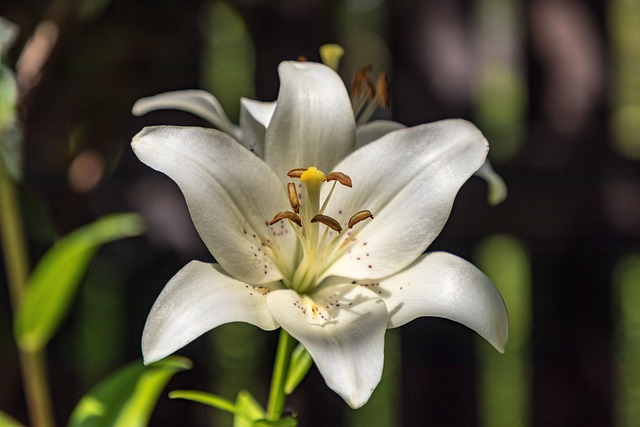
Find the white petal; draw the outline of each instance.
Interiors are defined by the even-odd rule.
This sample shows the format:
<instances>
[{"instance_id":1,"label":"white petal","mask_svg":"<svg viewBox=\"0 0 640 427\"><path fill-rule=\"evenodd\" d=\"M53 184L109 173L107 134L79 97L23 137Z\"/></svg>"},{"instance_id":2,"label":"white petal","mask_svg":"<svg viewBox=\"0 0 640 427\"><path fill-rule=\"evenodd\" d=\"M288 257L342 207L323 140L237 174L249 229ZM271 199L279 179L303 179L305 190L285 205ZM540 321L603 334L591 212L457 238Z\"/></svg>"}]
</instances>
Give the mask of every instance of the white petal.
<instances>
[{"instance_id":1,"label":"white petal","mask_svg":"<svg viewBox=\"0 0 640 427\"><path fill-rule=\"evenodd\" d=\"M268 127L276 107L276 102L264 102L241 97L241 110L259 124L265 129Z\"/></svg>"},{"instance_id":2,"label":"white petal","mask_svg":"<svg viewBox=\"0 0 640 427\"><path fill-rule=\"evenodd\" d=\"M367 122L357 127L356 134L356 149L376 140L389 133L396 130L405 128L405 126L397 122L386 120L375 120L377 121Z\"/></svg>"},{"instance_id":3,"label":"white petal","mask_svg":"<svg viewBox=\"0 0 640 427\"><path fill-rule=\"evenodd\" d=\"M490 161L487 159L480 169L476 171L475 175L485 180L487 184L487 196L489 204L493 205L497 205L503 202L506 198L508 193L506 184L505 183L501 176L496 173L493 168Z\"/></svg>"},{"instance_id":4,"label":"white petal","mask_svg":"<svg viewBox=\"0 0 640 427\"><path fill-rule=\"evenodd\" d=\"M463 120L447 120L392 132L358 150L338 165L336 169L351 176L354 188L337 187L326 213L344 225L353 213L365 209L370 210L375 218L356 225L349 236L352 240L346 251L324 274L362 279L386 277L404 268L416 259L437 236L448 219L454 199L459 189L484 162L489 145L479 130L472 124Z\"/></svg>"},{"instance_id":5,"label":"white petal","mask_svg":"<svg viewBox=\"0 0 640 427\"><path fill-rule=\"evenodd\" d=\"M328 172L343 158L353 150L355 142L355 123L349 96L341 79L334 71L324 65L310 62L282 62L279 67L281 85L276 108L266 133L265 160L276 172L278 176L286 178L286 172L294 168L314 166Z\"/></svg>"},{"instance_id":6,"label":"white petal","mask_svg":"<svg viewBox=\"0 0 640 427\"><path fill-rule=\"evenodd\" d=\"M280 290L271 292L267 297L267 305L276 321L308 350L328 386L341 396L353 409L365 405L381 378L384 356L384 335L388 320L386 307L378 295L364 288L344 284L326 287L309 296L301 296L291 290ZM314 306L317 311L314 315Z\"/></svg>"},{"instance_id":7,"label":"white petal","mask_svg":"<svg viewBox=\"0 0 640 427\"><path fill-rule=\"evenodd\" d=\"M267 308L265 295L269 292L269 288L249 286L226 275L218 265L192 261L176 274L167 284L156 301L146 321L142 339L142 348L145 365L159 360L178 350L206 332L220 325L236 321L249 323L266 330L272 330L278 327Z\"/></svg>"},{"instance_id":8,"label":"white petal","mask_svg":"<svg viewBox=\"0 0 640 427\"><path fill-rule=\"evenodd\" d=\"M378 284L390 314L389 328L401 326L418 317L425 316L435 316L449 319L460 323L475 331L503 353L508 337L508 314L502 297L489 278L473 265L463 259L448 253L435 252L424 255L406 269L395 275L381 280Z\"/></svg>"},{"instance_id":9,"label":"white petal","mask_svg":"<svg viewBox=\"0 0 640 427\"><path fill-rule=\"evenodd\" d=\"M270 227L266 224L277 213L289 208L289 202L281 182L264 162L241 146L227 135L216 130L193 127L165 127L145 128L133 138L132 147L137 156L147 165L166 174L177 183L184 195L195 226L204 242L217 261L232 276L248 283L259 284L279 280L282 275L270 253L272 247L285 260L292 260L297 242L292 230L282 222Z\"/></svg>"},{"instance_id":10,"label":"white petal","mask_svg":"<svg viewBox=\"0 0 640 427\"><path fill-rule=\"evenodd\" d=\"M208 121L221 130L227 133L237 139L238 131L236 127L231 122L217 99L210 93L200 90L184 90L180 91L174 91L140 99L134 105L132 109L133 114L139 116L143 115L151 111L162 109L176 109L194 114Z\"/></svg>"},{"instance_id":11,"label":"white petal","mask_svg":"<svg viewBox=\"0 0 640 427\"><path fill-rule=\"evenodd\" d=\"M276 102L261 102L245 98L241 98L241 103L239 123L242 133L242 141L243 145L262 158L264 157L264 146L266 129L270 121L276 106Z\"/></svg>"}]
</instances>

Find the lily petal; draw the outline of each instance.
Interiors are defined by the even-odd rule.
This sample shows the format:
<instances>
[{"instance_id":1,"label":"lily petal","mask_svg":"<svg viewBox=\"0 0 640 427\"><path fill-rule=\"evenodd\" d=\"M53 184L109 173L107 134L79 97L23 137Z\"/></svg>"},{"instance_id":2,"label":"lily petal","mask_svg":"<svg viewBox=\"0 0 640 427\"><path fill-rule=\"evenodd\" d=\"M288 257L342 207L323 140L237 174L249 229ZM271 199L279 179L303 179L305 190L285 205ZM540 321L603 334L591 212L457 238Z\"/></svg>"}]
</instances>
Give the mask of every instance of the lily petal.
<instances>
[{"instance_id":1,"label":"lily petal","mask_svg":"<svg viewBox=\"0 0 640 427\"><path fill-rule=\"evenodd\" d=\"M183 347L204 333L220 325L237 321L249 323L265 330L272 330L278 327L266 306L266 295L270 292L269 288L261 286L250 286L230 277L222 271L221 266L196 261L192 261L177 273L167 284L156 301L146 321L142 339L142 349L144 357L144 363L148 364L163 358Z\"/></svg>"},{"instance_id":2,"label":"lily petal","mask_svg":"<svg viewBox=\"0 0 640 427\"><path fill-rule=\"evenodd\" d=\"M399 273L379 281L379 288L383 290L382 296L389 311L389 328L399 327L418 317L425 316L433 316L445 318L461 323L475 331L495 347L498 351L503 352L508 338L508 314L502 297L489 278L473 265L463 259L448 253L434 252L423 255L413 264Z\"/></svg>"},{"instance_id":3,"label":"lily petal","mask_svg":"<svg viewBox=\"0 0 640 427\"><path fill-rule=\"evenodd\" d=\"M508 192L506 184L501 176L496 173L493 168L490 161L487 159L480 169L474 174L487 182L487 195L488 203L495 206L501 203L506 199Z\"/></svg>"},{"instance_id":4,"label":"lily petal","mask_svg":"<svg viewBox=\"0 0 640 427\"><path fill-rule=\"evenodd\" d=\"M325 65L311 62L284 62L278 67L281 83L276 109L266 132L265 159L279 177L286 178L286 172L294 168L314 166L325 171L329 171L342 159L354 149L355 139L355 122L349 96L343 82L335 72Z\"/></svg>"},{"instance_id":5,"label":"lily petal","mask_svg":"<svg viewBox=\"0 0 640 427\"><path fill-rule=\"evenodd\" d=\"M276 106L276 102L264 102L242 97L240 101L241 103L241 110L259 124L265 129L267 128L273 116Z\"/></svg>"},{"instance_id":6,"label":"lily petal","mask_svg":"<svg viewBox=\"0 0 640 427\"><path fill-rule=\"evenodd\" d=\"M506 185L502 177L495 172L488 158L480 169L473 174L487 182L487 199L488 203L494 206L503 202L506 198L508 193ZM390 132L407 127L395 121L385 120L377 120L358 126L356 132L356 149L376 140Z\"/></svg>"},{"instance_id":7,"label":"lily petal","mask_svg":"<svg viewBox=\"0 0 640 427\"><path fill-rule=\"evenodd\" d=\"M289 203L280 181L266 164L227 135L217 130L192 127L176 127L163 126L146 128L133 138L132 148L141 161L149 166L166 174L177 183L184 195L194 224L200 236L219 264L234 277L247 283L262 284L280 280L287 267L285 263L292 261L297 242L292 230L285 224L267 225L275 213L288 209ZM276 253L281 256L282 264L276 268Z\"/></svg>"},{"instance_id":8,"label":"lily petal","mask_svg":"<svg viewBox=\"0 0 640 427\"><path fill-rule=\"evenodd\" d=\"M359 408L367 402L381 377L384 357L384 335L387 325L388 314L384 304L377 294L367 289L342 284L325 287L311 295L301 296L291 290L277 290L267 295L267 306L277 322L308 350L328 386L341 396L353 408Z\"/></svg>"},{"instance_id":9,"label":"lily petal","mask_svg":"<svg viewBox=\"0 0 640 427\"><path fill-rule=\"evenodd\" d=\"M353 189L337 188L325 213L344 224L353 213L366 209L372 212L374 218L357 225L348 237L352 244L345 246L344 252L325 273L324 277L331 275L358 279L386 277L404 268L416 259L431 243L440 232L449 216L455 196L460 188L467 180L484 162L488 148L487 142L480 131L472 123L462 120L446 120L391 132L358 150L339 164L336 169L350 176L353 183ZM329 185L322 189L329 191Z\"/></svg>"},{"instance_id":10,"label":"lily petal","mask_svg":"<svg viewBox=\"0 0 640 427\"><path fill-rule=\"evenodd\" d=\"M221 130L235 138L238 139L239 133L237 127L232 124L218 100L210 93L200 90L183 90L181 91L174 91L140 99L134 105L132 109L133 114L139 116L146 114L151 111L163 109L174 109L191 113L196 115L206 120Z\"/></svg>"},{"instance_id":11,"label":"lily petal","mask_svg":"<svg viewBox=\"0 0 640 427\"><path fill-rule=\"evenodd\" d=\"M257 154L259 157L264 158L264 146L266 129L270 122L276 106L276 102L261 102L245 98L241 98L241 104L239 120L240 129L242 130L242 143L253 152Z\"/></svg>"},{"instance_id":12,"label":"lily petal","mask_svg":"<svg viewBox=\"0 0 640 427\"><path fill-rule=\"evenodd\" d=\"M404 125L394 121L388 120L378 120L365 123L357 127L356 134L356 149L376 140L389 133L396 130L406 128Z\"/></svg>"}]
</instances>

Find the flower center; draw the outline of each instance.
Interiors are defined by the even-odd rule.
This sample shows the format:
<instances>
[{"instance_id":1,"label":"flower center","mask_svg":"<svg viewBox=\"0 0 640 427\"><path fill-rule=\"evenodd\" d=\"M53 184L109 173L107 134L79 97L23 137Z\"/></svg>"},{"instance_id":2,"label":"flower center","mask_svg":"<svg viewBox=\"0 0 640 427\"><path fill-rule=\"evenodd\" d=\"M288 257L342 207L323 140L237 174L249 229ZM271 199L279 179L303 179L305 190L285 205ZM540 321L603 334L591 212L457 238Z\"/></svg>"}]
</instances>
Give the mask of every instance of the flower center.
<instances>
[{"instance_id":1,"label":"flower center","mask_svg":"<svg viewBox=\"0 0 640 427\"><path fill-rule=\"evenodd\" d=\"M314 167L294 169L287 173L290 178L298 179L304 184L306 191L306 198L298 194L297 184L290 182L286 188L292 211L278 212L269 223L269 226L286 219L298 238L300 245L299 262L290 276L283 279L286 286L302 294L310 292L319 284L319 280L325 271L339 255L343 252L350 239L343 239L347 230L352 228L361 221L374 218L369 210L363 210L352 215L345 230L336 219L323 214L338 183L347 187L352 187L352 182L349 176L340 172L332 172L326 175L320 170ZM333 181L332 187L324 201L320 205L320 192L323 183ZM305 203L300 203L301 198Z\"/></svg>"}]
</instances>

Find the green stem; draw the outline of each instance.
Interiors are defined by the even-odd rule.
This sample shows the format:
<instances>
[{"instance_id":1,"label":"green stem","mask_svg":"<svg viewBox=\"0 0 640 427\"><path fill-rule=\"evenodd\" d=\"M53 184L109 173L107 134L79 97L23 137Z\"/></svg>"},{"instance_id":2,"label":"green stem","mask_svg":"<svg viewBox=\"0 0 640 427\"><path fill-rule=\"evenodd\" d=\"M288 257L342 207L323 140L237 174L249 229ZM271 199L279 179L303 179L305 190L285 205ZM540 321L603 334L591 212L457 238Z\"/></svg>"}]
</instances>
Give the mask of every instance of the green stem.
<instances>
[{"instance_id":1,"label":"green stem","mask_svg":"<svg viewBox=\"0 0 640 427\"><path fill-rule=\"evenodd\" d=\"M28 266L27 253L24 235L24 227L20 215L15 186L5 169L4 160L0 156L0 232L11 301L14 314L19 306L28 279ZM44 351L26 352L19 349L18 352L23 379L25 392L30 419L34 427L53 427L53 414L49 391Z\"/></svg>"},{"instance_id":2,"label":"green stem","mask_svg":"<svg viewBox=\"0 0 640 427\"><path fill-rule=\"evenodd\" d=\"M280 419L283 411L286 399L286 394L284 390L293 348L296 342L284 329L281 329L278 344L276 356L269 395L269 399L267 409L267 419L271 421L276 421Z\"/></svg>"}]
</instances>

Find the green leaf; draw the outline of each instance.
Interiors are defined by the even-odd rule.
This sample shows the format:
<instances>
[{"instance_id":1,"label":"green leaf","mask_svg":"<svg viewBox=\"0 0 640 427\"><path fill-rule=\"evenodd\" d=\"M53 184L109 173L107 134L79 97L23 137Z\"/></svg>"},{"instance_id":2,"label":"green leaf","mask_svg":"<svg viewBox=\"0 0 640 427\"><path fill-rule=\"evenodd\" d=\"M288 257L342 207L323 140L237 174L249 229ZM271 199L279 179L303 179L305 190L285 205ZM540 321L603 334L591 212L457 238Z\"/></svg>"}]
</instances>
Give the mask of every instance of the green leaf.
<instances>
[{"instance_id":1,"label":"green leaf","mask_svg":"<svg viewBox=\"0 0 640 427\"><path fill-rule=\"evenodd\" d=\"M0 427L24 427L24 425L18 422L4 412L0 411Z\"/></svg>"},{"instance_id":2,"label":"green leaf","mask_svg":"<svg viewBox=\"0 0 640 427\"><path fill-rule=\"evenodd\" d=\"M14 74L9 68L0 64L0 131L9 123L14 122L16 115L16 108L18 96L18 88Z\"/></svg>"},{"instance_id":3,"label":"green leaf","mask_svg":"<svg viewBox=\"0 0 640 427\"><path fill-rule=\"evenodd\" d=\"M4 162L4 168L8 173L12 180L19 181L22 175L22 131L16 120L18 89L14 74L9 68L0 64L0 162Z\"/></svg>"},{"instance_id":4,"label":"green leaf","mask_svg":"<svg viewBox=\"0 0 640 427\"><path fill-rule=\"evenodd\" d=\"M135 361L115 373L99 384L79 401L71 416L68 427L139 427L146 426L154 406L162 390L173 375L183 370L190 369L191 363L188 359L176 356L171 356L160 361L145 367L141 361Z\"/></svg>"},{"instance_id":5,"label":"green leaf","mask_svg":"<svg viewBox=\"0 0 640 427\"><path fill-rule=\"evenodd\" d=\"M266 415L264 410L257 400L246 390L242 390L237 394L236 405L236 415L234 418L234 422L233 427L253 427L255 421L258 420L263 419Z\"/></svg>"},{"instance_id":6,"label":"green leaf","mask_svg":"<svg viewBox=\"0 0 640 427\"><path fill-rule=\"evenodd\" d=\"M259 420L254 423L252 427L295 427L299 424L296 419L291 417L286 417L276 421L264 420Z\"/></svg>"},{"instance_id":7,"label":"green leaf","mask_svg":"<svg viewBox=\"0 0 640 427\"><path fill-rule=\"evenodd\" d=\"M175 390L169 393L169 398L174 399L183 399L207 405L227 412L236 413L236 405L228 399L207 392L194 390Z\"/></svg>"},{"instance_id":8,"label":"green leaf","mask_svg":"<svg viewBox=\"0 0 640 427\"><path fill-rule=\"evenodd\" d=\"M29 278L21 303L17 310L14 331L18 345L25 351L37 351L44 347L57 329L68 309L79 284L85 273L94 254L100 245L122 238L142 234L144 227L139 214L114 214L103 217L88 225L78 229L60 240L44 255Z\"/></svg>"},{"instance_id":9,"label":"green leaf","mask_svg":"<svg viewBox=\"0 0 640 427\"><path fill-rule=\"evenodd\" d=\"M236 402L234 403L227 399L207 392L194 390L175 390L169 393L169 397L173 399L178 398L204 404L228 412L235 414L233 427L252 427L257 420L262 420L265 416L265 411L253 396L247 390L241 390L238 394Z\"/></svg>"},{"instance_id":10,"label":"green leaf","mask_svg":"<svg viewBox=\"0 0 640 427\"><path fill-rule=\"evenodd\" d=\"M0 16L0 58L1 60L4 54L13 44L18 34L19 30L17 25L9 21L5 17Z\"/></svg>"},{"instance_id":11,"label":"green leaf","mask_svg":"<svg viewBox=\"0 0 640 427\"><path fill-rule=\"evenodd\" d=\"M286 394L289 395L293 392L304 378L313 364L313 360L308 352L302 344L298 344L292 353L290 365L284 389Z\"/></svg>"}]
</instances>

